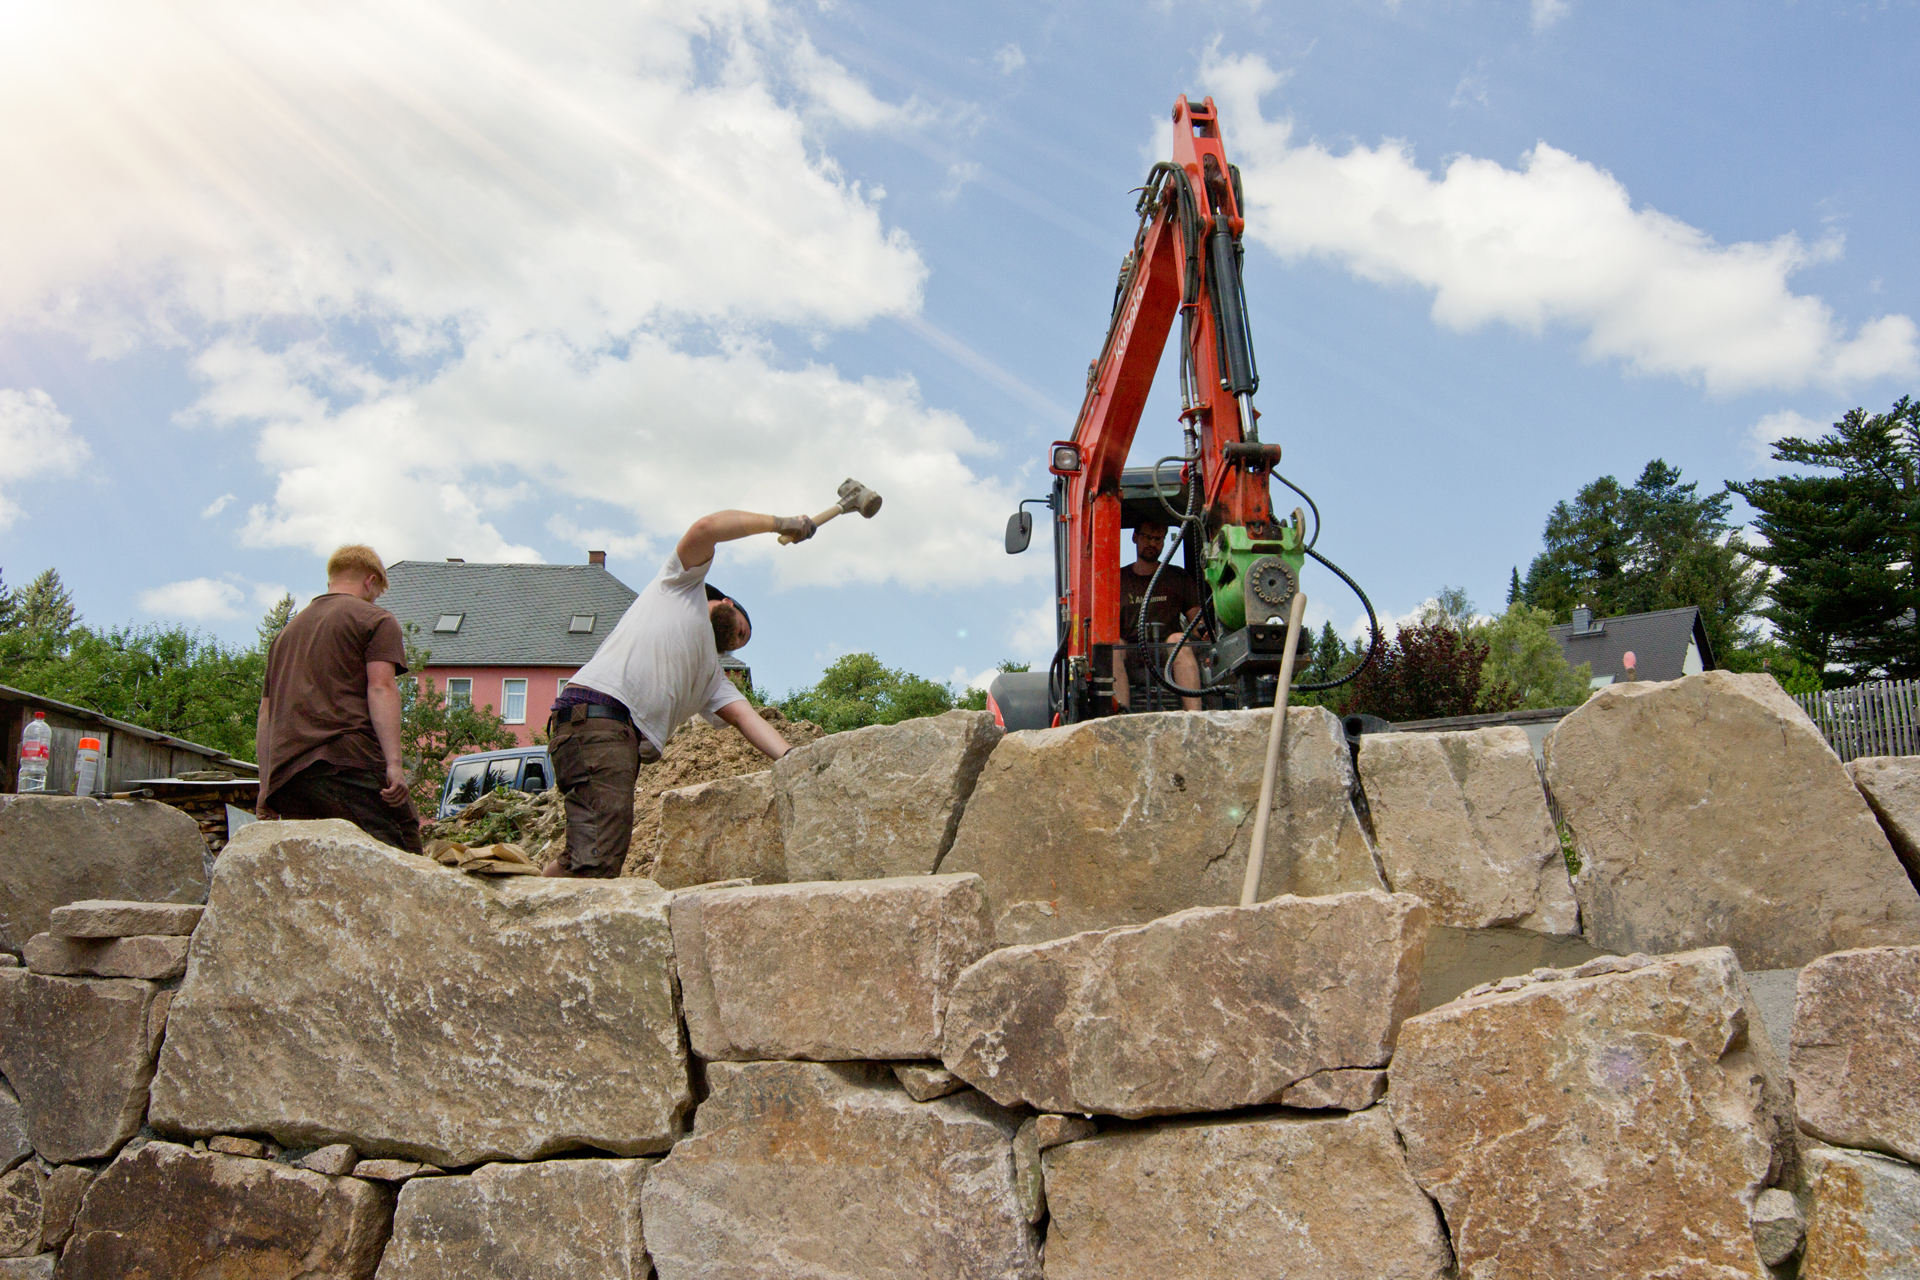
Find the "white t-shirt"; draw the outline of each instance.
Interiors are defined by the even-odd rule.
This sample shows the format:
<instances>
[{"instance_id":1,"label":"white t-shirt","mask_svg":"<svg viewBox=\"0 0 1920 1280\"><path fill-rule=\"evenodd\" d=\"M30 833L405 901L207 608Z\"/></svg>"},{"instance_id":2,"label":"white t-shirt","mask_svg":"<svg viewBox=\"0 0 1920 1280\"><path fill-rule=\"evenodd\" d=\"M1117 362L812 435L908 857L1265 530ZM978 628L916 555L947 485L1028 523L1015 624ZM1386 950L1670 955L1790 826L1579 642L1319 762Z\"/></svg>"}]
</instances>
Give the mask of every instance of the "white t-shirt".
<instances>
[{"instance_id":1,"label":"white t-shirt","mask_svg":"<svg viewBox=\"0 0 1920 1280\"><path fill-rule=\"evenodd\" d=\"M669 556L657 577L642 590L600 647L570 682L618 698L628 707L636 727L651 742L662 748L675 727L697 712L716 728L724 724L714 713L744 697L720 668L703 583L712 561L687 570L674 554Z\"/></svg>"}]
</instances>

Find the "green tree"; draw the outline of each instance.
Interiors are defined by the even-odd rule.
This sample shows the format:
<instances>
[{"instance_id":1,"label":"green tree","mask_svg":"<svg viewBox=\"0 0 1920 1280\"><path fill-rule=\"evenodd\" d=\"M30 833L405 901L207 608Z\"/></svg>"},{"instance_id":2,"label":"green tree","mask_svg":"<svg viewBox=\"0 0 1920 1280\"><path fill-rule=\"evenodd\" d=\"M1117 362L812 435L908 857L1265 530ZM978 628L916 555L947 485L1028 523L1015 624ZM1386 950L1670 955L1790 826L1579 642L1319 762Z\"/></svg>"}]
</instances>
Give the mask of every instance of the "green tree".
<instances>
[{"instance_id":1,"label":"green tree","mask_svg":"<svg viewBox=\"0 0 1920 1280\"><path fill-rule=\"evenodd\" d=\"M969 688L959 694L954 700L953 706L957 709L983 711L987 709L987 688ZM1003 660L997 666L997 670L1002 673L1026 672L1030 670L1030 664Z\"/></svg>"},{"instance_id":2,"label":"green tree","mask_svg":"<svg viewBox=\"0 0 1920 1280\"><path fill-rule=\"evenodd\" d=\"M1777 461L1816 468L1829 474L1794 475L1730 485L1759 513L1755 524L1769 543L1752 553L1778 571L1765 612L1781 640L1817 672L1839 667L1849 681L1880 677L1909 678L1920 674L1920 629L1915 623L1920 602L1920 481L1916 477L1916 454L1920 454L1920 403L1903 396L1888 413L1868 415L1862 407L1850 411L1817 440L1789 437L1776 442L1772 454Z\"/></svg>"},{"instance_id":3,"label":"green tree","mask_svg":"<svg viewBox=\"0 0 1920 1280\"><path fill-rule=\"evenodd\" d=\"M293 596L287 592L264 615L257 629L258 647L262 653L267 652L273 641L287 625L295 612Z\"/></svg>"},{"instance_id":4,"label":"green tree","mask_svg":"<svg viewBox=\"0 0 1920 1280\"><path fill-rule=\"evenodd\" d=\"M34 578L28 586L17 593L15 603L19 624L22 628L41 632L57 640L64 639L74 628L78 620L71 596L63 584L56 569L48 568Z\"/></svg>"},{"instance_id":5,"label":"green tree","mask_svg":"<svg viewBox=\"0 0 1920 1280\"><path fill-rule=\"evenodd\" d=\"M1514 601L1502 616L1476 628L1475 635L1488 646L1480 677L1481 697L1485 705L1508 704L1515 708L1543 708L1573 706L1583 702L1590 693L1591 663L1570 667L1557 641L1548 632L1554 618L1545 610Z\"/></svg>"},{"instance_id":6,"label":"green tree","mask_svg":"<svg viewBox=\"0 0 1920 1280\"><path fill-rule=\"evenodd\" d=\"M950 687L904 671L887 668L871 652L844 655L827 668L819 682L809 689L793 691L778 705L789 718L811 720L830 733L877 724L890 724L913 718L940 714L955 707L956 697Z\"/></svg>"},{"instance_id":7,"label":"green tree","mask_svg":"<svg viewBox=\"0 0 1920 1280\"><path fill-rule=\"evenodd\" d=\"M14 593L5 586L4 578L0 576L0 635L10 631L17 625L17 607L14 597Z\"/></svg>"},{"instance_id":8,"label":"green tree","mask_svg":"<svg viewBox=\"0 0 1920 1280\"><path fill-rule=\"evenodd\" d=\"M518 740L513 732L490 706L451 705L426 668L432 652L417 645L417 626L408 623L405 629L405 657L409 672L398 680L402 699L403 760L417 811L429 819L437 812L450 761L461 754L513 747Z\"/></svg>"},{"instance_id":9,"label":"green tree","mask_svg":"<svg viewBox=\"0 0 1920 1280\"><path fill-rule=\"evenodd\" d=\"M1547 520L1543 535L1546 548L1531 564L1517 598L1565 623L1576 603L1587 603L1602 617L1696 605L1715 656L1723 658L1756 642L1754 615L1765 595L1767 574L1727 521L1731 499L1726 492L1700 498L1697 483L1682 483L1680 470L1655 458L1631 488L1606 475L1583 487L1571 502L1558 502Z\"/></svg>"},{"instance_id":10,"label":"green tree","mask_svg":"<svg viewBox=\"0 0 1920 1280\"><path fill-rule=\"evenodd\" d=\"M1385 642L1372 665L1353 683L1341 713L1361 712L1403 722L1512 709L1511 694L1499 689L1492 700L1482 694L1481 675L1489 647L1471 632L1437 622L1421 622L1402 627L1394 638Z\"/></svg>"},{"instance_id":11,"label":"green tree","mask_svg":"<svg viewBox=\"0 0 1920 1280\"><path fill-rule=\"evenodd\" d=\"M1296 665L1296 689L1290 696L1290 704L1304 706L1319 705L1334 709L1341 708L1350 696L1350 687L1346 686L1329 690L1303 691L1297 687L1303 684L1322 683L1336 679L1350 671L1364 658L1365 643L1357 642L1350 646L1341 641L1330 622L1326 622L1315 639L1311 659L1303 671Z\"/></svg>"}]
</instances>

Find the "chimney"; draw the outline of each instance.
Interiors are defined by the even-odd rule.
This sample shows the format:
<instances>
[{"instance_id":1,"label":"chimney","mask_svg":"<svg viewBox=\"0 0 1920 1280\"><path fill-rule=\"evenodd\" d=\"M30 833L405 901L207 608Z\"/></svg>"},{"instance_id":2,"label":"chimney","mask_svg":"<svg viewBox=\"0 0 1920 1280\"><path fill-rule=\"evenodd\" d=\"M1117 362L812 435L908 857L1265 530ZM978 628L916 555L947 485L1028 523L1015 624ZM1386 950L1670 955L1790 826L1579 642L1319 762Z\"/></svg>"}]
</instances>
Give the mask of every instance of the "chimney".
<instances>
[{"instance_id":1,"label":"chimney","mask_svg":"<svg viewBox=\"0 0 1920 1280\"><path fill-rule=\"evenodd\" d=\"M446 563L461 564L465 563L463 558L448 557Z\"/></svg>"},{"instance_id":2,"label":"chimney","mask_svg":"<svg viewBox=\"0 0 1920 1280\"><path fill-rule=\"evenodd\" d=\"M1572 611L1572 635L1583 635L1590 632L1592 620L1592 611L1587 605L1576 605Z\"/></svg>"},{"instance_id":3,"label":"chimney","mask_svg":"<svg viewBox=\"0 0 1920 1280\"><path fill-rule=\"evenodd\" d=\"M602 550L588 550L588 566L606 567L606 552Z\"/></svg>"}]
</instances>

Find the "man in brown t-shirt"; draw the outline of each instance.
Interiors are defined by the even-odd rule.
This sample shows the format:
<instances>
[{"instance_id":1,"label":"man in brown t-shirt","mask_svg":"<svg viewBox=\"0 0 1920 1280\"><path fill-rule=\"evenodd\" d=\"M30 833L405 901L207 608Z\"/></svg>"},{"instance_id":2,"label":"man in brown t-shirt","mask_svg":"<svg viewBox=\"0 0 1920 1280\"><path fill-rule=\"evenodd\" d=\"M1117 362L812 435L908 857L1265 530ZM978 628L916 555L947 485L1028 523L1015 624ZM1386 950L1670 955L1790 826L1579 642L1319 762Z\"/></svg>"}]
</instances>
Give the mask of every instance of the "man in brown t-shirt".
<instances>
[{"instance_id":1,"label":"man in brown t-shirt","mask_svg":"<svg viewBox=\"0 0 1920 1280\"><path fill-rule=\"evenodd\" d=\"M354 545L339 548L328 561L328 590L293 617L271 644L258 720L257 747L261 777L259 811L261 816L293 819L344 818L376 839L418 853L424 848L402 761L401 702L396 677L407 671L402 633L395 616L372 603L388 588L382 561L370 546Z\"/></svg>"},{"instance_id":2,"label":"man in brown t-shirt","mask_svg":"<svg viewBox=\"0 0 1920 1280\"><path fill-rule=\"evenodd\" d=\"M1137 560L1121 569L1122 589L1121 635L1130 649L1114 653L1114 698L1117 710L1129 709L1130 679L1150 680L1144 665L1150 660L1164 663L1165 654L1153 657L1153 650L1132 647L1155 643L1176 644L1200 616L1201 603L1192 579L1184 569L1169 563L1156 584L1152 580L1165 544L1167 526L1151 521L1141 521L1132 532ZM1173 682L1187 688L1198 688L1200 677L1194 650L1188 645L1175 652ZM1155 590L1147 609L1147 634L1138 632L1139 614L1150 583ZM1189 711L1202 709L1199 698L1182 696L1182 706Z\"/></svg>"}]
</instances>

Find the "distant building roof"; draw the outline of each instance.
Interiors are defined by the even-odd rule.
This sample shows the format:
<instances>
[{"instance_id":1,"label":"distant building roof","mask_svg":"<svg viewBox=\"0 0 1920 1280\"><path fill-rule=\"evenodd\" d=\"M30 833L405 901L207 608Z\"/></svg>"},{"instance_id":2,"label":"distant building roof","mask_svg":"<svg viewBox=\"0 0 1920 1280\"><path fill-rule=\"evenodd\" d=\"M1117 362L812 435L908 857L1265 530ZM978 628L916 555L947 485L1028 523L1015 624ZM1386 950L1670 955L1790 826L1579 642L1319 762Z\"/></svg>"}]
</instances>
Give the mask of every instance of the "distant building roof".
<instances>
[{"instance_id":1,"label":"distant building roof","mask_svg":"<svg viewBox=\"0 0 1920 1280\"><path fill-rule=\"evenodd\" d=\"M574 565L400 561L388 567L389 591L378 601L403 623L415 626L414 642L430 651L433 666L584 666L638 594L599 564Z\"/></svg>"},{"instance_id":2,"label":"distant building roof","mask_svg":"<svg viewBox=\"0 0 1920 1280\"><path fill-rule=\"evenodd\" d=\"M1647 613L1588 620L1586 629L1578 630L1584 610L1575 610L1576 622L1548 628L1572 666L1590 662L1595 681L1626 679L1622 659L1629 650L1635 654L1637 679L1668 681L1691 673L1687 661L1689 642L1693 643L1699 664L1694 670L1712 669L1717 665L1696 607L1691 606Z\"/></svg>"}]
</instances>

